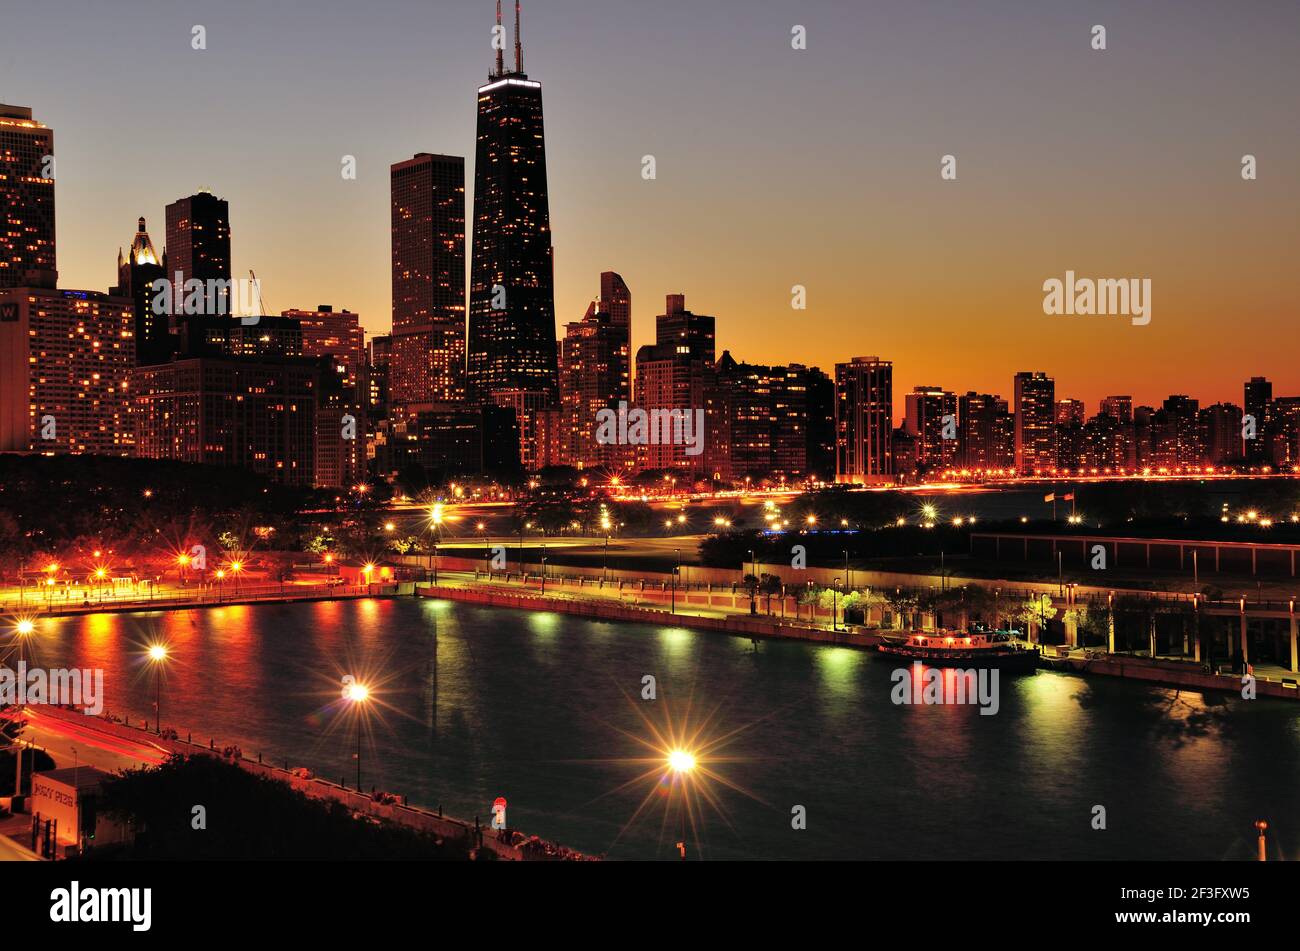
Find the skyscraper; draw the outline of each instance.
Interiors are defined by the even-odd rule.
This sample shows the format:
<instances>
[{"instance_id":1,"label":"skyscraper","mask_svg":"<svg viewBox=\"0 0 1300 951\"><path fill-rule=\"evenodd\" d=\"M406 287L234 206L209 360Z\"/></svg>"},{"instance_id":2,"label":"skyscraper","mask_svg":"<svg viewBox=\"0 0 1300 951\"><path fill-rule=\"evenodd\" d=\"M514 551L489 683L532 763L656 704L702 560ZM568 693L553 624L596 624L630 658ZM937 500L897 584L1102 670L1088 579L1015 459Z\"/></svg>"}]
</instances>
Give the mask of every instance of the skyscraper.
<instances>
[{"instance_id":1,"label":"skyscraper","mask_svg":"<svg viewBox=\"0 0 1300 951\"><path fill-rule=\"evenodd\" d=\"M1267 441L1273 396L1272 383L1265 378L1257 376L1251 378L1244 386L1244 412L1254 426L1242 425L1243 455L1249 462L1257 464L1263 462L1267 457Z\"/></svg>"},{"instance_id":2,"label":"skyscraper","mask_svg":"<svg viewBox=\"0 0 1300 951\"><path fill-rule=\"evenodd\" d=\"M656 344L643 346L638 350L635 394L637 406L649 412L678 411L694 421L696 412L705 413L708 394L714 383L715 337L715 320L713 316L695 314L686 310L684 294L667 295L666 313L656 318ZM644 469L679 469L705 475L711 461L707 452L689 453L683 443L652 443L638 450L638 466Z\"/></svg>"},{"instance_id":3,"label":"skyscraper","mask_svg":"<svg viewBox=\"0 0 1300 951\"><path fill-rule=\"evenodd\" d=\"M1004 400L996 395L969 391L958 399L958 410L960 421L960 431L958 461L962 467L972 470L998 470L1012 467L1014 460L1014 425Z\"/></svg>"},{"instance_id":4,"label":"skyscraper","mask_svg":"<svg viewBox=\"0 0 1300 951\"><path fill-rule=\"evenodd\" d=\"M118 285L109 292L118 296L131 298L135 303L136 364L147 365L164 362L171 356L172 344L166 313L155 314L151 286L155 280L166 278L164 262L156 251L146 228L146 219L140 216L130 249L124 257L119 248L118 263Z\"/></svg>"},{"instance_id":5,"label":"skyscraper","mask_svg":"<svg viewBox=\"0 0 1300 951\"><path fill-rule=\"evenodd\" d=\"M0 451L132 455L134 429L130 417L131 372L135 361L134 314L131 300L91 291L20 288L0 290Z\"/></svg>"},{"instance_id":6,"label":"skyscraper","mask_svg":"<svg viewBox=\"0 0 1300 951\"><path fill-rule=\"evenodd\" d=\"M909 434L917 437L917 461L920 466L933 467L950 465L955 460L957 447L957 399L955 394L938 386L915 386L913 392L905 395L905 407L904 430Z\"/></svg>"},{"instance_id":7,"label":"skyscraper","mask_svg":"<svg viewBox=\"0 0 1300 951\"><path fill-rule=\"evenodd\" d=\"M492 402L494 393L505 390L539 393L547 403L554 403L558 394L553 278L553 253L550 228L541 85L523 73L517 2L516 19L515 69L505 70L502 51L498 50L496 68L486 85L479 87L467 371L469 389L480 402Z\"/></svg>"},{"instance_id":8,"label":"skyscraper","mask_svg":"<svg viewBox=\"0 0 1300 951\"><path fill-rule=\"evenodd\" d=\"M863 356L835 366L836 481L842 483L876 483L888 481L893 472L892 362L873 356Z\"/></svg>"},{"instance_id":9,"label":"skyscraper","mask_svg":"<svg viewBox=\"0 0 1300 951\"><path fill-rule=\"evenodd\" d=\"M422 153L391 167L392 287L393 362L389 377L390 399L396 404L461 402L465 396L465 228L464 161L463 157Z\"/></svg>"},{"instance_id":10,"label":"skyscraper","mask_svg":"<svg viewBox=\"0 0 1300 951\"><path fill-rule=\"evenodd\" d=\"M619 467L619 446L598 443L595 437L598 411L607 408L618 409L619 403L630 401L630 337L631 295L624 280L615 271L601 274L601 297L590 305L582 320L567 324L565 336L561 343L560 378L559 457L563 464L585 467L600 465Z\"/></svg>"},{"instance_id":11,"label":"skyscraper","mask_svg":"<svg viewBox=\"0 0 1300 951\"><path fill-rule=\"evenodd\" d=\"M0 288L27 286L53 289L57 282L55 230L55 186L53 160L53 130L32 118L31 108L0 104Z\"/></svg>"},{"instance_id":12,"label":"skyscraper","mask_svg":"<svg viewBox=\"0 0 1300 951\"><path fill-rule=\"evenodd\" d=\"M1015 403L1015 465L1017 470L1030 474L1037 470L1056 468L1055 409L1055 385L1053 379L1040 372L1022 372L1016 374L1014 381Z\"/></svg>"},{"instance_id":13,"label":"skyscraper","mask_svg":"<svg viewBox=\"0 0 1300 951\"><path fill-rule=\"evenodd\" d=\"M166 206L165 220L167 277L172 281L175 298L179 298L185 283L192 280L225 282L225 286L217 286L214 305L208 308L210 314L230 314L231 240L228 203L205 190L178 200Z\"/></svg>"}]
</instances>

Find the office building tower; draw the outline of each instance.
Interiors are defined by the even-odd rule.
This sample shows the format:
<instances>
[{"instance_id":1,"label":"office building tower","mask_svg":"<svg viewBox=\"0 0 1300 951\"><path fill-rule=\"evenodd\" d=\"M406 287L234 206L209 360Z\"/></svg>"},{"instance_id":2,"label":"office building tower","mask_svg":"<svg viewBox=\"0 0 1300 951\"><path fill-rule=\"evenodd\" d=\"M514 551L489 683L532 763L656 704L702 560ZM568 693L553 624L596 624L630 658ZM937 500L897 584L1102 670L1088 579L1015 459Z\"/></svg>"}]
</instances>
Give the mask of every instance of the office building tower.
<instances>
[{"instance_id":1,"label":"office building tower","mask_svg":"<svg viewBox=\"0 0 1300 951\"><path fill-rule=\"evenodd\" d=\"M392 244L393 360L389 375L389 395L394 404L431 403L459 403L465 399L465 178L463 157L418 153L412 159L390 167Z\"/></svg>"},{"instance_id":2,"label":"office building tower","mask_svg":"<svg viewBox=\"0 0 1300 951\"><path fill-rule=\"evenodd\" d=\"M507 71L499 49L496 69L478 92L478 107L467 368L468 388L480 402L493 402L493 394L505 390L538 393L547 406L558 399L558 375L553 282L553 264L541 85L523 71L517 4L514 69Z\"/></svg>"},{"instance_id":3,"label":"office building tower","mask_svg":"<svg viewBox=\"0 0 1300 951\"><path fill-rule=\"evenodd\" d=\"M55 176L53 130L34 119L30 108L0 104L0 289L17 287L54 288L57 283L55 224Z\"/></svg>"},{"instance_id":4,"label":"office building tower","mask_svg":"<svg viewBox=\"0 0 1300 951\"><path fill-rule=\"evenodd\" d=\"M892 443L894 435L892 397L892 362L873 356L863 356L835 366L836 482L862 484L888 482L894 471Z\"/></svg>"},{"instance_id":5,"label":"office building tower","mask_svg":"<svg viewBox=\"0 0 1300 951\"><path fill-rule=\"evenodd\" d=\"M135 431L130 416L131 372L135 362L135 314L132 300L96 292L42 288L0 289L0 451L132 455Z\"/></svg>"},{"instance_id":6,"label":"office building tower","mask_svg":"<svg viewBox=\"0 0 1300 951\"><path fill-rule=\"evenodd\" d=\"M165 305L165 298L155 307L156 293L153 282L166 278L165 263L154 247L146 227L145 217L139 217L137 231L126 254L119 249L117 266L119 283L109 292L115 296L130 298L134 301L136 357L137 364L144 365L164 362L171 357L175 341L170 332L168 312Z\"/></svg>"},{"instance_id":7,"label":"office building tower","mask_svg":"<svg viewBox=\"0 0 1300 951\"><path fill-rule=\"evenodd\" d=\"M1015 468L1025 474L1047 471L1056 467L1055 412L1055 393L1054 380L1041 372L1020 372L1014 378L1015 406Z\"/></svg>"}]
</instances>

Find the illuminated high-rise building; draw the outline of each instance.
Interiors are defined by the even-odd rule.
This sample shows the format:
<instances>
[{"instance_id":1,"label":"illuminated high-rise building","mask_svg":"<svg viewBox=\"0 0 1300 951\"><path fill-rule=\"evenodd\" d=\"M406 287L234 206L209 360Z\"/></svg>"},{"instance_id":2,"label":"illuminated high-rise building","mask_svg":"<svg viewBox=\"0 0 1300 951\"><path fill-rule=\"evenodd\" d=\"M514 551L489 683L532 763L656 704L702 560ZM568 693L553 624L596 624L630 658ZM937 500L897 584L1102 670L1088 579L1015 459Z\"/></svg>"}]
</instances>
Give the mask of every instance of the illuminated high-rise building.
<instances>
[{"instance_id":1,"label":"illuminated high-rise building","mask_svg":"<svg viewBox=\"0 0 1300 951\"><path fill-rule=\"evenodd\" d=\"M835 364L836 482L861 484L887 482L895 471L893 450L892 362L873 356L856 357L849 363Z\"/></svg>"},{"instance_id":2,"label":"illuminated high-rise building","mask_svg":"<svg viewBox=\"0 0 1300 951\"><path fill-rule=\"evenodd\" d=\"M132 243L125 256L119 248L118 259L118 285L109 292L115 295L131 298L135 304L136 363L143 365L165 362L172 355L173 339L169 332L168 316L165 309L159 314L154 306L155 294L150 290L155 281L166 278L165 263L154 247L146 227L146 219L140 216Z\"/></svg>"},{"instance_id":3,"label":"illuminated high-rise building","mask_svg":"<svg viewBox=\"0 0 1300 951\"><path fill-rule=\"evenodd\" d=\"M1250 420L1243 420L1242 430L1243 454L1247 461L1255 464L1265 461L1268 456L1267 444L1273 396L1272 383L1264 377L1254 376L1244 384L1244 414Z\"/></svg>"},{"instance_id":4,"label":"illuminated high-rise building","mask_svg":"<svg viewBox=\"0 0 1300 951\"><path fill-rule=\"evenodd\" d=\"M959 438L958 464L969 470L998 470L1011 468L1014 463L1014 424L1005 400L997 395L970 391L958 398Z\"/></svg>"},{"instance_id":5,"label":"illuminated high-rise building","mask_svg":"<svg viewBox=\"0 0 1300 951\"><path fill-rule=\"evenodd\" d=\"M21 287L55 288L57 281L55 226L55 186L53 156L53 130L33 119L31 108L0 104L0 288Z\"/></svg>"},{"instance_id":6,"label":"illuminated high-rise building","mask_svg":"<svg viewBox=\"0 0 1300 951\"><path fill-rule=\"evenodd\" d=\"M231 251L231 234L228 203L205 190L166 205L165 222L167 278L173 282L173 299L179 299L185 283L192 280L226 282L217 286L214 301L205 307L208 316L231 313L231 298L229 286L232 276Z\"/></svg>"},{"instance_id":7,"label":"illuminated high-rise building","mask_svg":"<svg viewBox=\"0 0 1300 951\"><path fill-rule=\"evenodd\" d=\"M956 459L958 443L957 422L957 399L955 394L938 386L916 386L912 392L905 395L904 431L917 438L916 450L918 467L928 468L950 465Z\"/></svg>"},{"instance_id":8,"label":"illuminated high-rise building","mask_svg":"<svg viewBox=\"0 0 1300 951\"><path fill-rule=\"evenodd\" d=\"M135 360L135 317L132 300L91 291L38 288L0 289L0 451L132 455L134 442L130 406L130 379Z\"/></svg>"},{"instance_id":9,"label":"illuminated high-rise building","mask_svg":"<svg viewBox=\"0 0 1300 951\"><path fill-rule=\"evenodd\" d=\"M558 457L565 464L581 467L602 466L620 469L622 460L618 446L598 443L596 436L598 411L607 408L617 409L621 402L629 402L631 397L630 348L631 295L624 280L615 271L601 274L601 296L589 306L582 320L567 324L560 346L560 415L555 421L558 432L552 439L558 446ZM538 459L546 459L554 453L537 453Z\"/></svg>"},{"instance_id":10,"label":"illuminated high-rise building","mask_svg":"<svg viewBox=\"0 0 1300 951\"><path fill-rule=\"evenodd\" d=\"M465 179L463 157L422 153L390 167L391 192L393 337L389 385L390 400L397 405L461 402L465 396Z\"/></svg>"},{"instance_id":11,"label":"illuminated high-rise building","mask_svg":"<svg viewBox=\"0 0 1300 951\"><path fill-rule=\"evenodd\" d=\"M488 404L499 391L532 392L551 405L559 396L553 284L553 253L550 225L541 83L529 79L523 68L517 3L514 70L506 70L502 51L498 49L496 69L479 89L467 361L468 388L476 400Z\"/></svg>"},{"instance_id":12,"label":"illuminated high-rise building","mask_svg":"<svg viewBox=\"0 0 1300 951\"><path fill-rule=\"evenodd\" d=\"M1055 380L1040 372L1020 372L1014 377L1015 407L1015 465L1017 470L1030 474L1037 470L1049 470L1056 467Z\"/></svg>"}]
</instances>

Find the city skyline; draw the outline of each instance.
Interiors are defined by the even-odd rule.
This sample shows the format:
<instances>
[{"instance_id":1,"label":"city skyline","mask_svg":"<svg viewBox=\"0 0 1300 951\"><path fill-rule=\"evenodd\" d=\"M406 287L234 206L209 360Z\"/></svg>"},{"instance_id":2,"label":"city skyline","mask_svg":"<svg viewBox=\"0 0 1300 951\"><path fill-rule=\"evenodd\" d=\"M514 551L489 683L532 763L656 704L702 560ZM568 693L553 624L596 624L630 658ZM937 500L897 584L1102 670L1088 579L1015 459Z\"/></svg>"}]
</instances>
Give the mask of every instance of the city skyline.
<instances>
[{"instance_id":1,"label":"city skyline","mask_svg":"<svg viewBox=\"0 0 1300 951\"><path fill-rule=\"evenodd\" d=\"M581 317L598 273L616 269L642 300L682 292L719 320L719 348L762 364L794 360L826 369L861 352L893 359L900 392L922 383L1006 395L1012 375L1025 367L1045 367L1063 394L1089 403L1118 391L1153 405L1170 393L1191 392L1205 403L1239 399L1240 380L1268 375L1279 393L1300 392L1300 379L1277 349L1256 344L1283 331L1300 295L1284 249L1295 244L1296 222L1279 211L1296 203L1295 132L1278 126L1296 66L1280 57L1295 12L1270 8L1243 25L1256 54L1250 68L1200 74L1189 64L1213 55L1215 33L1193 28L1209 11L1193 6L1171 27L1158 14L1102 5L1088 22L1051 9L1018 26L936 4L908 11L884 5L870 15L832 3L744 11L655 10L653 31L678 40L659 51L669 64L611 57L649 14L628 3L617 10L619 45L575 3L528 11L529 63L548 88L548 163L556 253L556 330ZM27 106L58 134L60 286L106 289L114 283L110 255L138 216L161 223L166 204L206 186L230 202L235 275L255 267L275 312L330 300L361 315L370 334L388 332L388 167L422 150L461 155L472 165L472 92L490 61L491 3L428 10L392 0L361 17L334 3L308 27L281 11L260 15L257 34L236 28L240 9L141 20L159 71L173 70L177 90L158 90L161 103L195 88L218 89L227 100L176 114L176 133L162 140L114 131L94 112L98 87L119 88L133 69L96 57L78 62L79 37L54 44L39 66L27 60L50 28L17 10L11 21L34 40L0 66L3 100ZM385 70L312 73L320 87L290 138L267 122L293 105L286 77L283 96L256 94L244 75L214 87L201 56L244 59L302 27L324 54L363 51L370 30L403 44L431 34L448 48L428 86L448 95L421 98ZM1152 324L1042 314L1042 282L1071 269L1082 275L1151 278L1154 290ZM1053 76L1000 99L996 116L958 78L982 92L1010 76L983 63L990 49L1021 54L1026 77L1051 64ZM860 75L871 78L888 61L897 78L872 82L872 106L829 84L857 49L874 57ZM1128 121L1175 87L1182 90L1158 131ZM729 117L714 133L704 106L682 108L681 90L694 84ZM222 143L245 129L257 161L232 162ZM1215 144L1203 144L1204 109L1190 115L1183 102L1215 103ZM788 236L768 249L755 244L759 216ZM1090 20L1109 23L1110 49L1088 49ZM1243 182L1238 163L1242 153L1259 154L1260 179ZM104 76L73 99L69 86L90 65ZM918 60L914 66L893 62L884 38L891 35ZM732 88L709 78L744 65L751 81ZM1079 133L1079 117L1121 128L1126 135ZM190 49L190 22L207 23L208 50ZM758 141L775 133L794 145L788 160ZM957 156L958 181L940 181L940 156ZM649 320L633 323L633 350L653 339ZM1015 129L1017 143L991 142L981 127ZM793 23L807 24L808 50L790 49ZM358 181L339 177L341 157L357 156ZM808 311L789 308L794 284L807 287ZM285 160L303 168L293 183L274 171ZM827 97L821 109L795 108L811 91ZM314 228L320 214L351 223L345 229ZM1254 334L1219 343L1229 329L1248 322ZM640 177L646 154L658 159L655 181ZM301 63L292 51L264 80ZM801 330L793 353L786 332L794 320ZM1170 62L1165 47L1176 45L1185 63ZM590 135L591 115L601 115L600 135ZM1078 30L1077 54L1061 44ZM854 122L827 121L837 107ZM23 80L28 65L43 81Z\"/></svg>"}]
</instances>

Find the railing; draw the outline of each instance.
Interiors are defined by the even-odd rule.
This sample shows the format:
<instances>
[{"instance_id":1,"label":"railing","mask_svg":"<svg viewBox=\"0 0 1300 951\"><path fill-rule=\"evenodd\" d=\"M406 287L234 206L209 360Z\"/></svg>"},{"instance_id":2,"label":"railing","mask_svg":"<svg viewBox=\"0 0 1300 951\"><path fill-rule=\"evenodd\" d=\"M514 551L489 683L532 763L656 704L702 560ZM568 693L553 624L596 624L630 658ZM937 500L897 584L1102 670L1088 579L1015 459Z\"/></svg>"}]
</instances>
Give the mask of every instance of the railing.
<instances>
[{"instance_id":1,"label":"railing","mask_svg":"<svg viewBox=\"0 0 1300 951\"><path fill-rule=\"evenodd\" d=\"M373 584L369 585L307 585L285 584L209 586L188 595L170 594L150 597L124 596L30 601L20 604L13 601L0 605L0 613L23 614L54 616L85 613L97 610L141 610L215 606L230 604L324 599L387 594L394 585Z\"/></svg>"}]
</instances>

